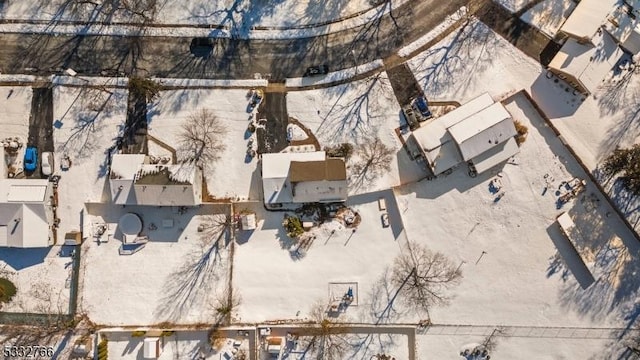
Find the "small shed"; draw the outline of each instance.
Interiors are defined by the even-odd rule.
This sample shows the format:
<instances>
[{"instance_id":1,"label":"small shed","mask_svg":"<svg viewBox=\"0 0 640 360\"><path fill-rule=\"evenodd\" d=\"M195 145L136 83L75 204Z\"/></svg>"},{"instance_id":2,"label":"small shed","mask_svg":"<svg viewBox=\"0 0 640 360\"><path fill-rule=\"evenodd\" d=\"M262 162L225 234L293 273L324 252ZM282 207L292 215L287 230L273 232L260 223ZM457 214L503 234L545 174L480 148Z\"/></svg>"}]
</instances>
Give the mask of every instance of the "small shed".
<instances>
[{"instance_id":1,"label":"small shed","mask_svg":"<svg viewBox=\"0 0 640 360\"><path fill-rule=\"evenodd\" d=\"M144 359L157 359L161 355L162 351L162 337L148 337L144 339L143 354Z\"/></svg>"},{"instance_id":2,"label":"small shed","mask_svg":"<svg viewBox=\"0 0 640 360\"><path fill-rule=\"evenodd\" d=\"M241 215L241 222L242 230L252 230L256 229L256 215L253 213L249 214L245 214Z\"/></svg>"}]
</instances>

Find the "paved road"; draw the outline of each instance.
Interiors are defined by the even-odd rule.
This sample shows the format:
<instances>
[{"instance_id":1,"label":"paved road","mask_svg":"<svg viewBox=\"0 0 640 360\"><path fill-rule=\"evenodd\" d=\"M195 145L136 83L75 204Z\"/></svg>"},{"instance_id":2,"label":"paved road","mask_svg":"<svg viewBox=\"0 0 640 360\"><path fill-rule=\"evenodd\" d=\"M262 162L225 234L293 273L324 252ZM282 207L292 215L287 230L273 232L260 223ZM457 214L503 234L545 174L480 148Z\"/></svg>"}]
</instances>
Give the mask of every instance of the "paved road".
<instances>
[{"instance_id":1,"label":"paved road","mask_svg":"<svg viewBox=\"0 0 640 360\"><path fill-rule=\"evenodd\" d=\"M33 93L29 123L28 139L27 142L28 146L35 146L38 150L38 165L36 169L33 173L27 173L27 178L41 178L41 158L43 152L50 152L54 151L54 145L52 136L53 128L53 95L52 88L34 88Z\"/></svg>"},{"instance_id":2,"label":"paved road","mask_svg":"<svg viewBox=\"0 0 640 360\"><path fill-rule=\"evenodd\" d=\"M0 70L5 73L24 73L27 68L44 74L71 67L79 73L88 75L130 73L134 68L151 75L169 77L208 78L252 78L256 73L269 74L272 80L301 76L306 67L317 64L328 64L332 70L354 66L354 60L363 63L391 55L401 46L412 41L432 29L448 15L460 8L467 0L423 0L411 2L361 27L319 37L287 40L267 40L217 39L212 54L206 58L191 56L189 49L192 38L89 36L53 36L33 34L0 34Z\"/></svg>"}]
</instances>

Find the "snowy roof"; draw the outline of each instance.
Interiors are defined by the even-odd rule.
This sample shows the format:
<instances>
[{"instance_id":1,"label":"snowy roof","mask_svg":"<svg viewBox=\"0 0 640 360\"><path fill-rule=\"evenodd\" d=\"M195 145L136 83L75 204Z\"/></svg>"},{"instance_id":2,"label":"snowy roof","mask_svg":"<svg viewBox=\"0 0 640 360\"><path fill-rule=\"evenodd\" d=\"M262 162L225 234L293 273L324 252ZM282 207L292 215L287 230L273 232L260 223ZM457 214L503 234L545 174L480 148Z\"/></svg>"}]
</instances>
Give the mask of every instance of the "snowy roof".
<instances>
[{"instance_id":1,"label":"snowy roof","mask_svg":"<svg viewBox=\"0 0 640 360\"><path fill-rule=\"evenodd\" d=\"M570 215L566 212L563 213L557 217L557 221L560 226L565 232L569 230L575 226L575 225Z\"/></svg>"},{"instance_id":2,"label":"snowy roof","mask_svg":"<svg viewBox=\"0 0 640 360\"><path fill-rule=\"evenodd\" d=\"M519 148L514 137L512 137L507 141L499 144L493 147L476 157L472 160L475 168L478 173L481 173L507 160L519 152Z\"/></svg>"},{"instance_id":3,"label":"snowy roof","mask_svg":"<svg viewBox=\"0 0 640 360\"><path fill-rule=\"evenodd\" d=\"M450 135L447 133L448 140L440 146L429 151L425 151L425 154L434 175L438 175L451 168L457 165L463 161L456 145L451 139Z\"/></svg>"},{"instance_id":4,"label":"snowy roof","mask_svg":"<svg viewBox=\"0 0 640 360\"><path fill-rule=\"evenodd\" d=\"M186 185L194 183L196 175L196 166L192 164L160 165L143 164L145 165L139 165L139 169L136 175L135 182L136 184L147 185Z\"/></svg>"},{"instance_id":5,"label":"snowy roof","mask_svg":"<svg viewBox=\"0 0 640 360\"><path fill-rule=\"evenodd\" d=\"M426 151L430 151L440 146L450 139L447 133L447 128L480 111L495 103L488 93L484 93L477 97L444 115L424 125L412 133L414 137L420 145Z\"/></svg>"},{"instance_id":6,"label":"snowy roof","mask_svg":"<svg viewBox=\"0 0 640 360\"><path fill-rule=\"evenodd\" d=\"M145 359L156 359L159 355L157 351L159 346L160 338L156 337L152 337L148 338L145 338L144 341L143 351L143 355Z\"/></svg>"},{"instance_id":7,"label":"snowy roof","mask_svg":"<svg viewBox=\"0 0 640 360\"><path fill-rule=\"evenodd\" d=\"M47 201L46 196L47 189L50 184L48 180L44 179L0 179L0 203L13 203L17 202L22 203L43 203Z\"/></svg>"},{"instance_id":8,"label":"snowy roof","mask_svg":"<svg viewBox=\"0 0 640 360\"><path fill-rule=\"evenodd\" d=\"M604 23L607 16L614 8L618 1L616 0L581 0L575 8L569 17L565 22L560 29L560 31L566 33L567 35L579 38L591 38L596 32L599 27Z\"/></svg>"},{"instance_id":9,"label":"snowy roof","mask_svg":"<svg viewBox=\"0 0 640 360\"><path fill-rule=\"evenodd\" d=\"M295 153L291 152L287 153L270 153L262 155L262 178L280 178L288 176L291 162L296 161L300 162L307 161L324 161L326 157L325 151L317 151L315 152L305 152Z\"/></svg>"},{"instance_id":10,"label":"snowy roof","mask_svg":"<svg viewBox=\"0 0 640 360\"><path fill-rule=\"evenodd\" d=\"M635 55L640 52L640 19L637 14L630 16L625 6L619 6L611 15L605 25L606 30L612 35L612 37L626 49Z\"/></svg>"},{"instance_id":11,"label":"snowy roof","mask_svg":"<svg viewBox=\"0 0 640 360\"><path fill-rule=\"evenodd\" d=\"M326 180L330 181L346 179L346 169L344 159L331 158L319 161L291 161L290 167L289 178L290 182L317 181Z\"/></svg>"},{"instance_id":12,"label":"snowy roof","mask_svg":"<svg viewBox=\"0 0 640 360\"><path fill-rule=\"evenodd\" d=\"M0 179L0 233L0 246L19 247L25 248L49 246L49 224L47 216L47 207L49 203L47 196L47 190L51 184L45 179Z\"/></svg>"},{"instance_id":13,"label":"snowy roof","mask_svg":"<svg viewBox=\"0 0 640 360\"><path fill-rule=\"evenodd\" d=\"M595 91L607 73L611 71L618 59L622 56L623 52L609 33L603 31L594 36L594 45L590 44L580 44L574 39L568 39L549 65L549 68L555 69L564 73L569 74L576 78L584 88L591 92Z\"/></svg>"},{"instance_id":14,"label":"snowy roof","mask_svg":"<svg viewBox=\"0 0 640 360\"><path fill-rule=\"evenodd\" d=\"M448 131L459 146L463 160L467 161L504 142L516 135L516 130L510 115L501 103L496 103L492 105L450 127Z\"/></svg>"},{"instance_id":15,"label":"snowy roof","mask_svg":"<svg viewBox=\"0 0 640 360\"><path fill-rule=\"evenodd\" d=\"M242 230L252 230L256 229L256 215L254 214L243 214L241 217Z\"/></svg>"},{"instance_id":16,"label":"snowy roof","mask_svg":"<svg viewBox=\"0 0 640 360\"><path fill-rule=\"evenodd\" d=\"M291 190L291 185L288 178L289 176L290 165L292 161L324 161L326 157L325 152L321 151L315 152L289 153L270 153L262 155L262 174L264 202L268 204L277 203L289 203L293 202L293 196Z\"/></svg>"},{"instance_id":17,"label":"snowy roof","mask_svg":"<svg viewBox=\"0 0 640 360\"><path fill-rule=\"evenodd\" d=\"M147 155L141 154L116 154L112 156L110 171L110 179L134 180L135 176L139 169L140 165L144 163Z\"/></svg>"}]
</instances>

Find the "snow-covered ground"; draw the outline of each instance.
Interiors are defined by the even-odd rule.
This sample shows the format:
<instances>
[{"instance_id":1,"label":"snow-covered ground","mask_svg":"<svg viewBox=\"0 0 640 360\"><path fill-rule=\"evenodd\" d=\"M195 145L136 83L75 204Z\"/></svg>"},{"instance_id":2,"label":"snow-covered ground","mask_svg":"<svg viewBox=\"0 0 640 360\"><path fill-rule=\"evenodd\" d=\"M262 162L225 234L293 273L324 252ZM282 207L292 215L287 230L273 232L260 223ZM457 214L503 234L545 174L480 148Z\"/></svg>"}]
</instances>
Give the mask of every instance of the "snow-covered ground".
<instances>
[{"instance_id":1,"label":"snow-covered ground","mask_svg":"<svg viewBox=\"0 0 640 360\"><path fill-rule=\"evenodd\" d=\"M87 221L117 225L120 216L128 212L135 212L141 216L144 224L143 232L150 240L143 249L132 255L118 255L121 239L117 230L114 238L108 242L99 244L91 238L83 244L83 288L81 307L95 323L110 325L148 325L166 321L179 324L189 324L214 321L213 305L217 297L222 295L227 286L228 254L224 239L216 247L214 241L217 235L208 230L199 233L198 228L201 224L211 225L211 214L221 214L221 208L209 206L190 209L184 214L179 214L176 207L142 207L130 206L126 208L109 204L89 204L87 208ZM164 219L172 219L174 224L170 229L160 225ZM149 226L158 223L155 229Z\"/></svg>"},{"instance_id":2,"label":"snow-covered ground","mask_svg":"<svg viewBox=\"0 0 640 360\"><path fill-rule=\"evenodd\" d=\"M468 12L466 7L463 6L455 13L446 17L445 20L433 29L422 36L413 42L405 46L398 50L398 55L402 57L407 57L411 55L422 47L427 45L431 41L448 29L450 27L467 15Z\"/></svg>"},{"instance_id":3,"label":"snow-covered ground","mask_svg":"<svg viewBox=\"0 0 640 360\"><path fill-rule=\"evenodd\" d=\"M114 2L83 2L71 3L66 0L58 0L43 4L35 4L33 0L26 1L10 1L1 8L1 18L13 20L0 26L2 32L24 32L64 34L103 35L140 35L142 30L148 36L214 37L283 38L301 38L336 32L364 25L377 19L410 0L404 0L385 2L376 7L372 6L370 0L359 0L351 1L331 0L320 3L313 1L278 0L270 3L258 3L247 0L238 1L226 0L209 1L197 0L188 3L159 0L155 8L142 6L147 2L136 2L132 11L113 6ZM141 29L140 25L146 20L156 25ZM60 24L59 21L74 21L78 24ZM132 24L130 25L111 25L115 22ZM216 30L215 24L222 28ZM33 19L41 23L32 23Z\"/></svg>"},{"instance_id":4,"label":"snow-covered ground","mask_svg":"<svg viewBox=\"0 0 640 360\"><path fill-rule=\"evenodd\" d=\"M483 92L489 92L496 100L523 88L529 88L542 71L541 66L515 48L508 42L482 23L476 20L471 20L468 24L455 31L437 44L411 59L408 63L428 98L432 100L456 100L463 103L479 95Z\"/></svg>"},{"instance_id":5,"label":"snow-covered ground","mask_svg":"<svg viewBox=\"0 0 640 360\"><path fill-rule=\"evenodd\" d=\"M528 360L533 358L540 359L605 359L598 356L607 345L607 340L581 339L565 339L539 338L533 337L512 338L497 337L493 339L495 343L494 349L490 351L491 359ZM486 336L468 335L417 335L418 346L417 357L423 360L450 359L466 359L460 356L460 352L473 347L475 345L484 343Z\"/></svg>"},{"instance_id":6,"label":"snow-covered ground","mask_svg":"<svg viewBox=\"0 0 640 360\"><path fill-rule=\"evenodd\" d=\"M290 115L298 120L312 131L320 143L321 147L336 145L344 142L354 144L357 152L358 146L377 138L394 151L390 166L391 170L371 180L350 188L350 193L354 194L384 189L421 178L424 174L420 165L410 160L395 132L401 125L402 118L401 111L386 73L382 72L365 79L346 84L323 89L289 92L287 96L287 108ZM351 165L358 160L354 158L350 161Z\"/></svg>"},{"instance_id":7,"label":"snow-covered ground","mask_svg":"<svg viewBox=\"0 0 640 360\"><path fill-rule=\"evenodd\" d=\"M197 0L178 2L167 0L159 0L155 9L157 22L163 24L220 24L224 25L241 24L249 28L253 26L291 26L321 23L353 15L371 8L369 0L342 1L332 0L320 3L310 0L297 1L293 0L279 0L267 3L249 1L217 0L213 1ZM56 0L45 3L31 0L11 0L4 3L2 9L2 17L6 19L68 20L82 20L128 22L143 20L140 16L133 16L121 6L117 7L106 1L88 2L77 2L73 4L66 0ZM135 2L142 5L152 2ZM141 6L137 10L148 10Z\"/></svg>"},{"instance_id":8,"label":"snow-covered ground","mask_svg":"<svg viewBox=\"0 0 640 360\"><path fill-rule=\"evenodd\" d=\"M2 135L0 135L0 140L9 137L18 137L24 143L26 143L28 132L30 111L31 111L32 88L27 86L2 86L0 90L0 119L2 119Z\"/></svg>"},{"instance_id":9,"label":"snow-covered ground","mask_svg":"<svg viewBox=\"0 0 640 360\"><path fill-rule=\"evenodd\" d=\"M253 208L258 218L258 227L255 231L239 233L239 245L235 247L233 281L242 298L237 320L243 322L254 322L279 319L303 319L312 318L310 313L317 304L325 306L329 305L329 282L357 282L358 305L349 308L338 320L373 322L372 308L380 311L386 304L379 290L384 272L400 249L399 243L402 239L402 229L397 208L390 191L349 197L347 205L355 209L363 218L356 232L332 222L314 230L315 238L309 248L301 255L290 248L291 242L282 228L283 212L267 212L257 203ZM383 196L386 200L391 226L384 228L381 221L382 212L378 208L377 200Z\"/></svg>"},{"instance_id":10,"label":"snow-covered ground","mask_svg":"<svg viewBox=\"0 0 640 360\"><path fill-rule=\"evenodd\" d=\"M362 73L382 68L384 65L382 60L376 60L371 62L363 64L359 64L355 67L345 69L338 71L331 72L325 75L313 76L297 78L290 78L286 79L286 87L302 87L329 84L349 79Z\"/></svg>"},{"instance_id":11,"label":"snow-covered ground","mask_svg":"<svg viewBox=\"0 0 640 360\"><path fill-rule=\"evenodd\" d=\"M69 310L70 283L72 267L72 257L58 255L61 249L60 245L49 248L26 249L0 248L0 274L14 283L17 290L16 294L10 303L2 306L2 311L13 312L24 312L58 314L67 314Z\"/></svg>"},{"instance_id":12,"label":"snow-covered ground","mask_svg":"<svg viewBox=\"0 0 640 360\"><path fill-rule=\"evenodd\" d=\"M108 173L108 149L114 146L124 124L126 117L127 91L120 89L104 90L58 86L54 88L54 105L53 103L55 164L61 164L62 156L67 155L71 161L71 167L66 171L62 171L58 165L53 172L61 177L58 189L59 205L57 211L58 216L61 220L58 234L64 234L73 230L80 230L81 213L85 202L107 201L108 197L105 186Z\"/></svg>"},{"instance_id":13,"label":"snow-covered ground","mask_svg":"<svg viewBox=\"0 0 640 360\"><path fill-rule=\"evenodd\" d=\"M215 360L222 359L225 353L231 354L234 341L240 340L231 338L224 340L220 349L214 350L209 344L208 331L175 331L173 334L163 337L164 341L161 355L156 359L160 360L181 359L204 359ZM138 337L132 337L131 332L119 331L105 331L100 333L108 338L108 350L109 358L120 359L143 359L143 346L144 336ZM244 339L240 339L241 343L237 350L241 350L248 354L248 340Z\"/></svg>"},{"instance_id":14,"label":"snow-covered ground","mask_svg":"<svg viewBox=\"0 0 640 360\"><path fill-rule=\"evenodd\" d=\"M261 184L256 159L247 158L247 150L248 142L255 138L255 134L248 134L247 129L252 113L247 111L249 103L246 90L206 89L208 90L180 90L164 91L160 93L160 97L150 106L148 118L149 124L149 133L160 140L177 147L182 124L194 113L203 109L209 109L221 120L227 131L226 135L222 141L227 147L215 163L206 165L204 174L207 184L209 193L216 198L227 198L260 199Z\"/></svg>"},{"instance_id":15,"label":"snow-covered ground","mask_svg":"<svg viewBox=\"0 0 640 360\"><path fill-rule=\"evenodd\" d=\"M521 16L521 19L537 28L550 37L554 37L561 26L576 6L575 0L546 0L536 5Z\"/></svg>"}]
</instances>

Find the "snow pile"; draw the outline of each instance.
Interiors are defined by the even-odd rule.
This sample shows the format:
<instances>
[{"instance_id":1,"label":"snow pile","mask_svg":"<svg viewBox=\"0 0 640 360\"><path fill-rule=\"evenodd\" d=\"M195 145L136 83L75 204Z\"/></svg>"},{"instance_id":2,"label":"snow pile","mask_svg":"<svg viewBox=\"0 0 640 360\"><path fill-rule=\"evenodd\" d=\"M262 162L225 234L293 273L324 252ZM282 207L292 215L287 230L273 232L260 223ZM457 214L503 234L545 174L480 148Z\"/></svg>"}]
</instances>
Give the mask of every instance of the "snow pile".
<instances>
[{"instance_id":1,"label":"snow pile","mask_svg":"<svg viewBox=\"0 0 640 360\"><path fill-rule=\"evenodd\" d=\"M36 77L32 75L16 74L0 74L0 83L5 82L23 82L28 83L33 82L35 81Z\"/></svg>"},{"instance_id":2,"label":"snow pile","mask_svg":"<svg viewBox=\"0 0 640 360\"><path fill-rule=\"evenodd\" d=\"M398 55L402 57L408 57L416 51L425 46L431 41L446 31L449 27L453 26L456 22L461 20L466 16L468 12L467 8L463 6L455 13L451 15L447 16L445 20L433 29L416 40L408 45L405 46L398 51Z\"/></svg>"},{"instance_id":3,"label":"snow pile","mask_svg":"<svg viewBox=\"0 0 640 360\"><path fill-rule=\"evenodd\" d=\"M575 0L546 0L539 3L519 17L524 21L534 26L550 37L553 38L556 34L564 22L576 6Z\"/></svg>"},{"instance_id":4,"label":"snow pile","mask_svg":"<svg viewBox=\"0 0 640 360\"><path fill-rule=\"evenodd\" d=\"M241 79L237 80L225 79L190 79L168 78L154 78L153 80L158 82L164 86L169 87L184 87L188 88L209 87L245 87L249 88L256 87L265 87L269 84L267 80L259 79Z\"/></svg>"},{"instance_id":5,"label":"snow pile","mask_svg":"<svg viewBox=\"0 0 640 360\"><path fill-rule=\"evenodd\" d=\"M226 128L226 133L221 141L226 147L216 162L205 166L204 173L209 193L213 196L219 198L242 198L259 199L261 191L260 179L256 160L247 156L248 143L255 136L247 131L251 113L247 112L249 101L246 90L232 89L206 89L190 90L179 90L161 91L159 99L149 106L149 134L172 146L179 144L179 134L185 121L196 112L202 109L208 109L221 120L221 124Z\"/></svg>"},{"instance_id":6,"label":"snow pile","mask_svg":"<svg viewBox=\"0 0 640 360\"><path fill-rule=\"evenodd\" d=\"M520 10L535 0L492 0L504 7L511 12L514 13Z\"/></svg>"},{"instance_id":7,"label":"snow pile","mask_svg":"<svg viewBox=\"0 0 640 360\"><path fill-rule=\"evenodd\" d=\"M126 87L128 84L128 78L120 77L102 77L80 76L53 76L51 80L53 85L85 86L93 86L116 87Z\"/></svg>"},{"instance_id":8,"label":"snow pile","mask_svg":"<svg viewBox=\"0 0 640 360\"><path fill-rule=\"evenodd\" d=\"M308 77L286 79L286 87L308 87L318 85L323 85L340 82L354 77L360 74L382 68L384 65L382 60L378 59L371 62L359 65L355 67L344 69L339 71L331 72L325 75L312 76Z\"/></svg>"}]
</instances>

